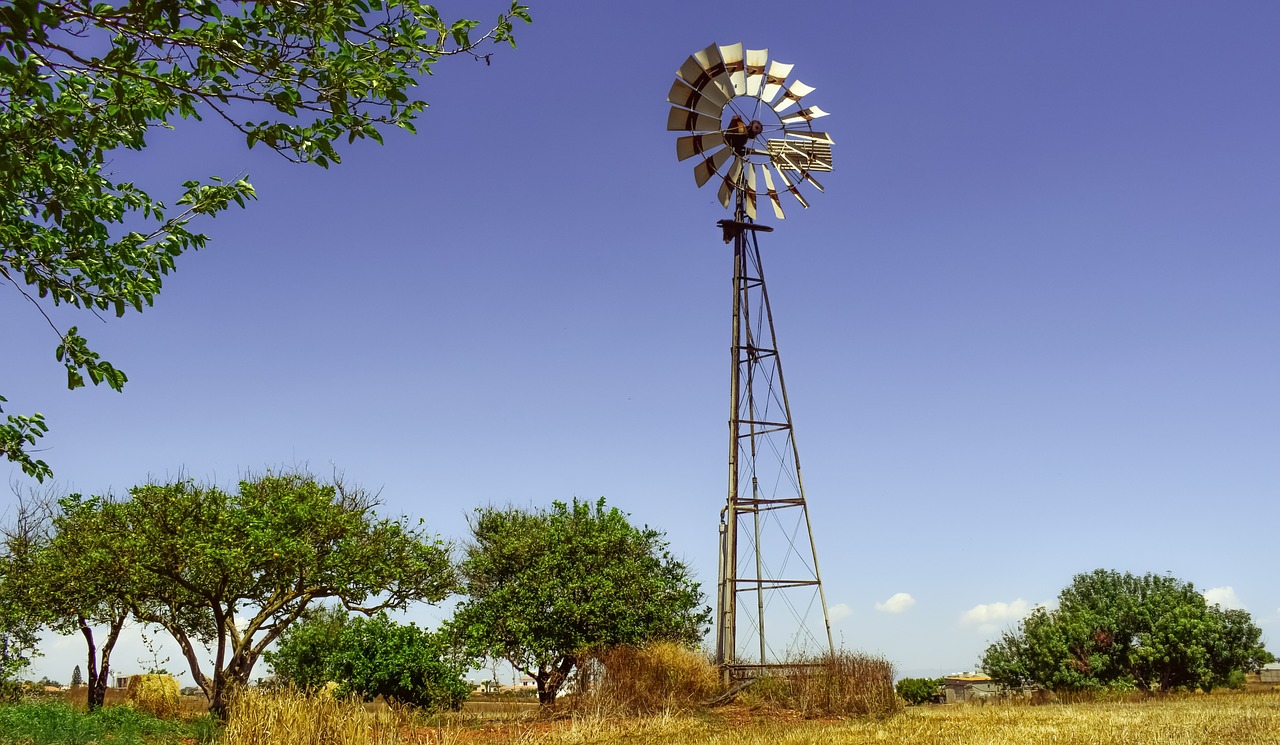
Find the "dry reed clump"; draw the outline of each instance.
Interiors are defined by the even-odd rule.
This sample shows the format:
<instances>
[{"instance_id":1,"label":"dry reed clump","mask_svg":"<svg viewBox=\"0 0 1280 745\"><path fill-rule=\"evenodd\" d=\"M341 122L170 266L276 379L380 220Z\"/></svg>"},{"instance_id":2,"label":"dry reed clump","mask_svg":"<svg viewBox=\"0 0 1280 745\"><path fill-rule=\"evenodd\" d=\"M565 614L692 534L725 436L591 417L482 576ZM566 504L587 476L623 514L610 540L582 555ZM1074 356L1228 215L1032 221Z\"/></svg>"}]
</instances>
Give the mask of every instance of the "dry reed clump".
<instances>
[{"instance_id":1,"label":"dry reed clump","mask_svg":"<svg viewBox=\"0 0 1280 745\"><path fill-rule=\"evenodd\" d=\"M578 694L572 698L572 706L576 711L607 715L631 715L692 710L719 692L719 677L716 669L701 652L671 642L655 642L640 647L618 646L596 652L581 662L577 680Z\"/></svg>"},{"instance_id":2,"label":"dry reed clump","mask_svg":"<svg viewBox=\"0 0 1280 745\"><path fill-rule=\"evenodd\" d=\"M126 689L126 700L132 706L157 718L167 719L176 718L181 707L181 698L178 682L174 677L166 674L142 674L129 677Z\"/></svg>"},{"instance_id":3,"label":"dry reed clump","mask_svg":"<svg viewBox=\"0 0 1280 745\"><path fill-rule=\"evenodd\" d=\"M797 657L788 661L780 674L762 678L739 694L739 702L749 705L775 707L793 710L805 716L858 716L882 717L901 711L904 703L896 694L893 683L894 671L892 663L881 657L842 650L832 655Z\"/></svg>"},{"instance_id":4,"label":"dry reed clump","mask_svg":"<svg viewBox=\"0 0 1280 745\"><path fill-rule=\"evenodd\" d=\"M327 694L309 695L295 689L287 688L268 690L246 688L236 693L232 699L220 745L313 745L320 742L326 745L398 745L405 742L432 742L435 738L405 740L401 735L402 728L407 734L405 713L391 710L370 711L357 699L339 699Z\"/></svg>"}]
</instances>

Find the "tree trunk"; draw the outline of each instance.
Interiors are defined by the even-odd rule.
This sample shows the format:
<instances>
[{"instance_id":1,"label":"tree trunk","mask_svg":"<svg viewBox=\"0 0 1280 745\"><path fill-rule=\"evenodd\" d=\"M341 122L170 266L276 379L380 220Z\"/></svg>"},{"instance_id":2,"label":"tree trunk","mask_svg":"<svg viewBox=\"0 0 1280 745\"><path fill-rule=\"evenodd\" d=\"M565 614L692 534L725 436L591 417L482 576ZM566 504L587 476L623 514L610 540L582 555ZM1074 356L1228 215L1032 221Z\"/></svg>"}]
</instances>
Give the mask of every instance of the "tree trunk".
<instances>
[{"instance_id":1,"label":"tree trunk","mask_svg":"<svg viewBox=\"0 0 1280 745\"><path fill-rule=\"evenodd\" d=\"M235 693L248 685L253 666L257 658L244 654L238 654L233 656L230 662L224 670L214 670L213 689L210 699L209 712L221 720L226 720L231 701Z\"/></svg>"},{"instance_id":2,"label":"tree trunk","mask_svg":"<svg viewBox=\"0 0 1280 745\"><path fill-rule=\"evenodd\" d=\"M556 666L549 668L544 665L539 667L537 674L534 676L538 687L539 705L549 707L554 706L558 692L567 679L576 662L576 657L564 657Z\"/></svg>"},{"instance_id":3,"label":"tree trunk","mask_svg":"<svg viewBox=\"0 0 1280 745\"><path fill-rule=\"evenodd\" d=\"M78 619L81 632L86 641L88 652L87 661L88 679L86 705L90 712L104 706L105 692L109 683L111 653L127 618L127 614L112 617L108 630L108 635L101 649L101 657L99 662L98 651L88 619L82 617Z\"/></svg>"}]
</instances>

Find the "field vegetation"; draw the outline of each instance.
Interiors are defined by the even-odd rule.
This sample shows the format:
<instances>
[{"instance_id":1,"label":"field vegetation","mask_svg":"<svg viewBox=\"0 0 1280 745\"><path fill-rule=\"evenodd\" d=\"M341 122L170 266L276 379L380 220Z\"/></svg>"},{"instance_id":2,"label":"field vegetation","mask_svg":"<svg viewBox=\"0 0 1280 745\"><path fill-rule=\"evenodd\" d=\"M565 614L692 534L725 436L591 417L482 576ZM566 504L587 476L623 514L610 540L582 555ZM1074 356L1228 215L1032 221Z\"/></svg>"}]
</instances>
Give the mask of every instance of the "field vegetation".
<instances>
[{"instance_id":1,"label":"field vegetation","mask_svg":"<svg viewBox=\"0 0 1280 745\"><path fill-rule=\"evenodd\" d=\"M771 743L814 743L946 745L986 745L990 743L1058 743L1066 745L1237 743L1241 745L1274 744L1280 736L1280 691L1262 690L1203 693L1102 695L1039 705L1023 701L909 707L877 716L810 716L749 697L725 706L662 710L633 715L578 704L569 695L552 715L531 704L513 704L501 711L472 709L434 714L292 691L251 689L235 699L225 726L187 706L174 719L159 719L110 700L107 706L90 714L57 698L0 706L0 745L75 745L104 742L144 745L511 745L546 743L553 745L621 744L764 745Z\"/></svg>"}]
</instances>

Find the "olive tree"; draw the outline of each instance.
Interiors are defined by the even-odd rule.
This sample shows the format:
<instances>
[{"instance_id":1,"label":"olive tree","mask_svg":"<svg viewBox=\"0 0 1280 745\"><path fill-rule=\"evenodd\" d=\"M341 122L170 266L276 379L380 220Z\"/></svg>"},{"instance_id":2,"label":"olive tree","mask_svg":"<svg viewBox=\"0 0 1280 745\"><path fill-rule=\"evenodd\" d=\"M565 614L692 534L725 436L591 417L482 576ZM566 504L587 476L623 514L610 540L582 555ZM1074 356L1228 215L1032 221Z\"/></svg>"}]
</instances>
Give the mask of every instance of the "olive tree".
<instances>
[{"instance_id":1,"label":"olive tree","mask_svg":"<svg viewBox=\"0 0 1280 745\"><path fill-rule=\"evenodd\" d=\"M332 599L348 610L368 614L406 607L413 602L440 602L457 587L447 544L404 519L392 520L376 516L374 495L336 480L328 484L301 473L270 474L241 481L234 493L188 481L134 487L127 501L103 504L99 546L114 552L119 566L129 567L130 575L119 591L137 620L161 626L172 636L190 668L194 681L210 699L212 713L225 715L230 689L247 684L254 667L269 645L320 600ZM204 670L195 645L204 644L213 656L212 669Z\"/></svg>"},{"instance_id":2,"label":"olive tree","mask_svg":"<svg viewBox=\"0 0 1280 745\"><path fill-rule=\"evenodd\" d=\"M21 495L14 520L3 528L4 548L11 571L3 593L26 623L64 634L79 634L86 642L88 683L85 689L87 707L92 710L103 706L110 671L111 655L130 614L126 603L116 592L124 572L115 562L109 548L100 545L99 538L102 498L85 498L80 495L61 496L53 485ZM106 629L100 636L96 629Z\"/></svg>"},{"instance_id":3,"label":"olive tree","mask_svg":"<svg viewBox=\"0 0 1280 745\"><path fill-rule=\"evenodd\" d=\"M712 614L685 564L672 556L662 533L649 527L637 528L617 508L606 508L604 498L593 504L575 499L571 504L556 501L550 509L482 508L470 517L471 536L460 567L467 597L459 604L450 626L454 635L473 656L504 659L536 680L540 704L550 705L584 653L605 646L661 640L695 644L701 640Z\"/></svg>"},{"instance_id":4,"label":"olive tree","mask_svg":"<svg viewBox=\"0 0 1280 745\"><path fill-rule=\"evenodd\" d=\"M1057 609L1038 608L984 651L980 666L998 683L1010 688L1031 684L1052 689L1075 690L1110 688L1169 691L1176 688L1210 690L1275 659L1261 644L1261 632L1246 611L1210 605L1192 583L1159 574L1136 575L1101 569L1078 575L1060 594Z\"/></svg>"}]
</instances>

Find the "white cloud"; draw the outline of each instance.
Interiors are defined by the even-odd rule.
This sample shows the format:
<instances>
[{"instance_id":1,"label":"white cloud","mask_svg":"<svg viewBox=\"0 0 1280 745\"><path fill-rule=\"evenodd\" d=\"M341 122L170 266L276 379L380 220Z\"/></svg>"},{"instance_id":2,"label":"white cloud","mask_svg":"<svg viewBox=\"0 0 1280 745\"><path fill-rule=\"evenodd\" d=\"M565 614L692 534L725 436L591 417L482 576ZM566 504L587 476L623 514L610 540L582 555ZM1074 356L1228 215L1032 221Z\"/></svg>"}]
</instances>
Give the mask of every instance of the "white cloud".
<instances>
[{"instance_id":1,"label":"white cloud","mask_svg":"<svg viewBox=\"0 0 1280 745\"><path fill-rule=\"evenodd\" d=\"M854 614L852 610L846 603L840 603L828 608L828 616L831 623L836 623Z\"/></svg>"},{"instance_id":2,"label":"white cloud","mask_svg":"<svg viewBox=\"0 0 1280 745\"><path fill-rule=\"evenodd\" d=\"M1020 598L1008 603L1000 602L977 605L964 613L960 619L961 624L967 626L975 626L981 631L989 633L1003 626L1022 619L1032 610L1033 606L1026 600Z\"/></svg>"},{"instance_id":3,"label":"white cloud","mask_svg":"<svg viewBox=\"0 0 1280 745\"><path fill-rule=\"evenodd\" d=\"M1245 606L1239 599L1232 586L1210 588L1204 592L1203 595L1209 605L1219 604L1223 609L1237 609L1246 610Z\"/></svg>"},{"instance_id":4,"label":"white cloud","mask_svg":"<svg viewBox=\"0 0 1280 745\"><path fill-rule=\"evenodd\" d=\"M880 602L875 603L874 607L878 611L895 614L899 614L904 612L917 602L910 594L898 592L893 595L882 603Z\"/></svg>"}]
</instances>

